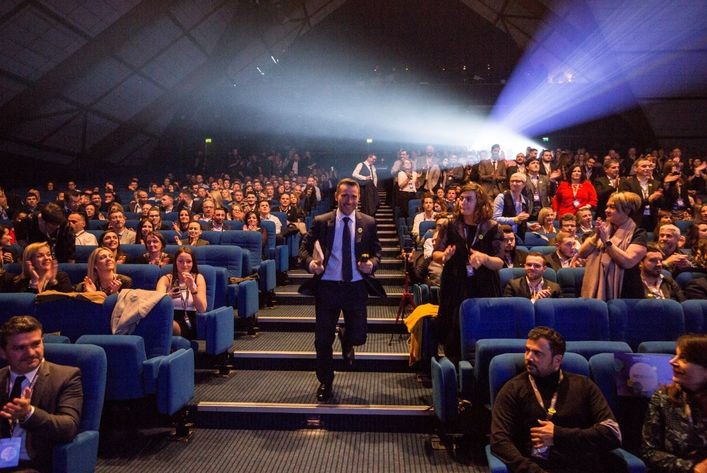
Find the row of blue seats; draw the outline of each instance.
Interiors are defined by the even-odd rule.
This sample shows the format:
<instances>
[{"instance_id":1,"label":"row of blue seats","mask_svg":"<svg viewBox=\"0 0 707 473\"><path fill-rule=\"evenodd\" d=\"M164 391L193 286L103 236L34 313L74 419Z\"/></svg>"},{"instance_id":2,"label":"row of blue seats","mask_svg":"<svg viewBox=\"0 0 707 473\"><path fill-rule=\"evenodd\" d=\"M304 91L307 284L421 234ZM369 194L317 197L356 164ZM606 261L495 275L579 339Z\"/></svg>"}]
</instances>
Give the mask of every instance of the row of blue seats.
<instances>
[{"instance_id":1,"label":"row of blue seats","mask_svg":"<svg viewBox=\"0 0 707 473\"><path fill-rule=\"evenodd\" d=\"M227 352L232 344L235 330L234 323L233 308L222 301L225 297L222 285L224 277L222 268L216 268L209 265L204 265L199 268L206 281L207 289L207 312L198 315L199 324L202 328L204 336L199 338L205 341L205 352L209 355L216 356ZM120 273L130 277L133 281L133 289L155 290L158 279L164 274L171 273L173 265L167 265L161 268L154 265L138 264L126 264L120 266ZM31 309L34 298L34 293L7 293L2 295L8 304L0 308L0 323L13 315L27 314L23 310ZM79 284L87 274L87 265L83 263L61 263L58 269L67 273L72 283ZM67 331L78 330L80 334L84 327L80 325L75 328L64 326L60 327L56 325L57 321L47 317L47 332ZM36 308L47 307L43 304L38 304ZM69 337L73 339L78 337Z\"/></svg>"},{"instance_id":2,"label":"row of blue seats","mask_svg":"<svg viewBox=\"0 0 707 473\"><path fill-rule=\"evenodd\" d=\"M245 252L238 246L213 246L193 247L194 254L207 283L207 301L209 310L227 306L235 307L240 318L256 318L259 306L257 281L245 280L238 283L229 283L229 277L241 278L249 273L242 271ZM153 290L159 277L167 271L171 271L171 265L161 268L154 265L142 264L123 264L118 267L118 272L132 278L134 288ZM60 263L60 269L68 273L74 285L80 283L87 274L86 261L96 247L90 246L76 246L76 263ZM145 250L143 245L121 245L128 257L128 261L135 261ZM5 267L10 273L20 273L20 265L16 263ZM168 246L167 250L171 255L175 253L178 246Z\"/></svg>"},{"instance_id":3,"label":"row of blue seats","mask_svg":"<svg viewBox=\"0 0 707 473\"><path fill-rule=\"evenodd\" d=\"M595 354L588 359L580 354L568 351L563 358L561 368L566 371L587 376L593 379L604 395L613 411L617 413L618 399L616 388L613 352ZM454 424L458 417L458 400L455 385L456 377L455 366L446 358L432 358L431 365L433 392L433 402L435 415L444 427ZM502 386L509 380L525 370L523 353L502 353L496 355L489 361L488 374L489 379L487 395L491 407ZM646 471L642 460L624 449L616 449L611 452L618 464L623 465L622 471L637 473ZM486 446L486 454L490 471L494 473L507 473L507 466L491 453L489 446Z\"/></svg>"},{"instance_id":4,"label":"row of blue seats","mask_svg":"<svg viewBox=\"0 0 707 473\"><path fill-rule=\"evenodd\" d=\"M650 341L674 341L682 334L690 332L701 333L705 331L707 312L707 300L691 300L681 303L671 300L641 299L617 299L606 302L587 298L565 299L542 299L533 304L528 299L506 297L468 299L463 302L460 308L461 359L459 363L460 391L463 397L476 400L486 392L487 380L486 370L491 359L498 353L522 351L527 334L534 326L549 326L563 334L568 343L568 350L581 354L588 358L597 353L606 352L629 352L638 348L640 343ZM437 346L428 324L426 331L423 325L423 344Z\"/></svg>"}]
</instances>

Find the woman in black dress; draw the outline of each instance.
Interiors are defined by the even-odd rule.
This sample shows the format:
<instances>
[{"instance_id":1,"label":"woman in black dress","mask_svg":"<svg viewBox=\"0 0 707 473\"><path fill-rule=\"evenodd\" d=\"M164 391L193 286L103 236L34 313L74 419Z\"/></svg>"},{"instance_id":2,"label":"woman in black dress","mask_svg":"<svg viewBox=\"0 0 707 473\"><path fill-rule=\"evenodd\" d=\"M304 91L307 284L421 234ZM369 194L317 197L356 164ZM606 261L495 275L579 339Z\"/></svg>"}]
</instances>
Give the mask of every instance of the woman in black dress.
<instances>
[{"instance_id":1,"label":"woman in black dress","mask_svg":"<svg viewBox=\"0 0 707 473\"><path fill-rule=\"evenodd\" d=\"M438 330L439 340L443 343L446 356L454 363L459 361L461 353L459 319L459 309L463 300L474 297L497 297L502 295L498 270L504 266L501 257L503 236L496 222L491 219L493 212L491 200L479 184L471 182L463 185L454 213L454 219L449 222L446 248L442 251L434 251L433 258L444 266L441 277L440 294L440 305L438 317Z\"/></svg>"}]
</instances>

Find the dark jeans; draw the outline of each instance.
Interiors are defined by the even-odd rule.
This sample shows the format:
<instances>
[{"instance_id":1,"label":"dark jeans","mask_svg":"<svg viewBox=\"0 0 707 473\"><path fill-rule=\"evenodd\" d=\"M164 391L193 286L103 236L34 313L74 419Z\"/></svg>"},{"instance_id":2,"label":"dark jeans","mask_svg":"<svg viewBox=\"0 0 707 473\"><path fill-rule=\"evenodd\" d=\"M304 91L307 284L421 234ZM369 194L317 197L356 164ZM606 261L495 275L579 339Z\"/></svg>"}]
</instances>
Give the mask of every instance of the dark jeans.
<instances>
[{"instance_id":1,"label":"dark jeans","mask_svg":"<svg viewBox=\"0 0 707 473\"><path fill-rule=\"evenodd\" d=\"M367 316L366 305L368 294L364 281L349 282L319 281L315 302L316 321L315 330L316 368L317 377L320 383L331 384L334 378L333 361L333 345L338 319L342 311L344 316L346 341L352 345L361 345L366 342L367 330Z\"/></svg>"}]
</instances>

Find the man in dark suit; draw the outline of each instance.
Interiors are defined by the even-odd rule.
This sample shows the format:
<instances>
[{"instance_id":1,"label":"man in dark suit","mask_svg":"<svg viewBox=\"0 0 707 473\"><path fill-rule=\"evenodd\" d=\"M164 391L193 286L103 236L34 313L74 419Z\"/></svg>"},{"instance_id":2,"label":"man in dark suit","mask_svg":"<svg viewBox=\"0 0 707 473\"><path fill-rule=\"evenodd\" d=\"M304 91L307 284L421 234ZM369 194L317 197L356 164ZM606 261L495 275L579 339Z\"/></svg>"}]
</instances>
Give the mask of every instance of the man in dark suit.
<instances>
[{"instance_id":1,"label":"man in dark suit","mask_svg":"<svg viewBox=\"0 0 707 473\"><path fill-rule=\"evenodd\" d=\"M35 318L28 316L14 316L0 327L0 353L7 361L9 366L0 370L0 403L3 407L0 411L0 426L4 437L12 436L21 438L20 467L42 471L51 471L53 445L71 441L78 432L83 402L83 397L80 372L77 368L59 365L45 361L41 325Z\"/></svg>"},{"instance_id":2,"label":"man in dark suit","mask_svg":"<svg viewBox=\"0 0 707 473\"><path fill-rule=\"evenodd\" d=\"M339 182L336 191L337 210L316 217L309 231L303 239L300 249L300 257L314 277L300 288L300 292L315 295L316 324L315 328L316 372L320 385L317 392L317 399L322 402L331 398L334 375L332 345L340 312L344 313L345 326L338 330L345 364L351 366L354 359L354 346L365 344L367 331L367 318L366 305L368 294L384 296L385 292L380 284L373 276L381 257L381 245L377 235L375 218L355 210L360 197L360 185L354 180L346 178Z\"/></svg>"},{"instance_id":3,"label":"man in dark suit","mask_svg":"<svg viewBox=\"0 0 707 473\"><path fill-rule=\"evenodd\" d=\"M598 178L593 182L598 198L596 213L596 217L604 220L606 205L609 198L613 193L618 192L625 178L620 177L620 164L618 160L614 159L609 159L604 162L604 175Z\"/></svg>"},{"instance_id":4,"label":"man in dark suit","mask_svg":"<svg viewBox=\"0 0 707 473\"><path fill-rule=\"evenodd\" d=\"M504 289L504 296L515 297L522 297L530 299L533 303L539 299L546 298L556 298L560 297L561 291L560 287L557 283L543 279L543 274L546 268L545 260L542 254L538 252L532 252L527 255L524 266L526 275L524 276L510 280L506 285Z\"/></svg>"}]
</instances>

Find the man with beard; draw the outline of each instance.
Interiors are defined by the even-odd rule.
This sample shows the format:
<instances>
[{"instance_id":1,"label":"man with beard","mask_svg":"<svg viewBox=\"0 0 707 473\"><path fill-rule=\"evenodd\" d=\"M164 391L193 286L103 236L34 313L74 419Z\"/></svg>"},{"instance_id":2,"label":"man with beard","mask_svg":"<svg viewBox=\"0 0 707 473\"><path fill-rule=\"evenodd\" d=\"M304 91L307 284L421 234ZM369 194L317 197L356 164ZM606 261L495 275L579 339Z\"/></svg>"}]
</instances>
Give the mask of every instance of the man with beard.
<instances>
[{"instance_id":1,"label":"man with beard","mask_svg":"<svg viewBox=\"0 0 707 473\"><path fill-rule=\"evenodd\" d=\"M506 464L511 472L541 472L545 471L582 472L613 471L604 465L608 452L621 446L621 432L612 412L598 387L588 377L564 371L560 368L566 348L565 340L559 333L549 327L536 327L529 332L525 350L525 363L526 371L509 380L501 389L493 405L491 431L491 451Z\"/></svg>"}]
</instances>

